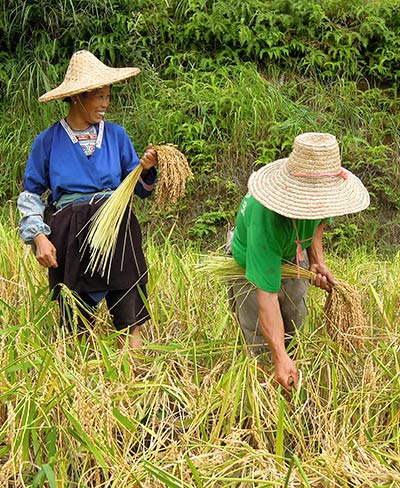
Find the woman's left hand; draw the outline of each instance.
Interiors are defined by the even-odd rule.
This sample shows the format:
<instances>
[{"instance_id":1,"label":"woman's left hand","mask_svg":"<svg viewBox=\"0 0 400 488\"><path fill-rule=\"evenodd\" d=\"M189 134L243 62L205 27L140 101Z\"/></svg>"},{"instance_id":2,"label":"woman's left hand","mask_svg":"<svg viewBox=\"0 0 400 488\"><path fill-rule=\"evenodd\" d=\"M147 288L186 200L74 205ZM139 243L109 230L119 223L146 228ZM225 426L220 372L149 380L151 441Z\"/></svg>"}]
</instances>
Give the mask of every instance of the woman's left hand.
<instances>
[{"instance_id":1,"label":"woman's left hand","mask_svg":"<svg viewBox=\"0 0 400 488\"><path fill-rule=\"evenodd\" d=\"M313 278L313 285L318 287L329 292L332 290L332 286L336 285L336 282L331 272L327 266L323 263L315 263L310 265L310 270L315 274Z\"/></svg>"},{"instance_id":2,"label":"woman's left hand","mask_svg":"<svg viewBox=\"0 0 400 488\"><path fill-rule=\"evenodd\" d=\"M152 144L149 144L147 148L140 161L144 171L148 170L156 165L158 161L157 154L156 150L154 149Z\"/></svg>"}]
</instances>

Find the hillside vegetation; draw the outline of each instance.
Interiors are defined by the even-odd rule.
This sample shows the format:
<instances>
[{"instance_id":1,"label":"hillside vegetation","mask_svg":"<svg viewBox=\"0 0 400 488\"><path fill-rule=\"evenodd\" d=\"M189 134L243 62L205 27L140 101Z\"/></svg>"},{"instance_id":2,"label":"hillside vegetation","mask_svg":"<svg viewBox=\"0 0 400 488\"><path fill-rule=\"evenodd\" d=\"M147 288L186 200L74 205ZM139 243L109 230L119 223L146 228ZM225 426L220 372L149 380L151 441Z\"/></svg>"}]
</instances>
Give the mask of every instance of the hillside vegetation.
<instances>
[{"instance_id":1,"label":"hillside vegetation","mask_svg":"<svg viewBox=\"0 0 400 488\"><path fill-rule=\"evenodd\" d=\"M399 116L400 0L90 0L2 0L0 11L0 277L0 486L15 488L267 488L394 488L400 486L400 361L400 313L398 236L400 224ZM86 48L112 66L138 66L143 71L137 78L113 87L112 106L106 119L124 124L140 155L148 143L172 142L187 155L194 173L186 197L176 204L157 209L152 198L135 204L146 235L144 243L149 269L149 305L152 321L144 328L145 344L142 350L117 349L117 337L104 306L100 306L95 324L82 339L59 328L57 305L50 300L45 269L39 266L31 250L19 239L15 206L29 149L36 135L66 113L63 101L39 105L38 96L61 82L73 51ZM360 293L368 330L362 347L346 349L322 327L324 292L312 286L308 298L309 316L289 347L302 373L299 390L289 395L274 383L272 363L250 355L227 303L227 289L212 275L198 271L199 254L223 244L226 227L232 223L251 171L289 153L294 136L305 131L328 131L338 136L345 166L359 176L371 192L371 207L360 214L335 219L326 240L328 264L336 276L354 285Z\"/></svg>"},{"instance_id":2,"label":"hillside vegetation","mask_svg":"<svg viewBox=\"0 0 400 488\"><path fill-rule=\"evenodd\" d=\"M151 142L173 142L187 155L195 174L185 201L164 210L146 209L145 218L169 228L175 223L181 234L215 245L227 223L233 221L238 203L245 192L248 175L260 165L288 155L294 136L303 131L326 131L336 135L341 145L344 164L361 178L371 192L373 206L361 215L338 219L335 231L328 241L335 247L338 235L351 247L376 241L386 250L396 244L399 228L398 211L400 203L399 146L399 104L397 93L400 74L400 1L332 0L251 0L244 2L229 0L136 0L95 0L91 2L56 0L3 2L0 19L0 142L0 194L2 199L14 199L21 189L21 181L28 151L35 135L66 113L62 101L39 105L38 96L62 81L71 53L82 48L89 49L106 63L115 66L138 65L142 70L140 77L113 89L113 107L107 119L120 122L126 127L139 153Z\"/></svg>"}]
</instances>

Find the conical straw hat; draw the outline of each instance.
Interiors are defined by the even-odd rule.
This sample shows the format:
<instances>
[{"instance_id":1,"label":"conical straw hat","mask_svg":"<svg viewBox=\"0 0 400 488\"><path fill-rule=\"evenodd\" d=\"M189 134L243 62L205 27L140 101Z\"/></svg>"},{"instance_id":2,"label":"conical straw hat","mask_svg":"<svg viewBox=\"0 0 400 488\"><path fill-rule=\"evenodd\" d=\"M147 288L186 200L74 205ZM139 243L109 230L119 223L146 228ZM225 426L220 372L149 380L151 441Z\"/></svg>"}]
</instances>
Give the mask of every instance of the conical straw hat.
<instances>
[{"instance_id":1,"label":"conical straw hat","mask_svg":"<svg viewBox=\"0 0 400 488\"><path fill-rule=\"evenodd\" d=\"M39 101L46 102L71 96L80 93L93 90L101 87L110 85L136 75L140 73L140 69L135 67L117 68L112 68L105 65L91 53L85 50L81 50L74 53L69 63L64 80L57 88L53 89L39 97Z\"/></svg>"},{"instance_id":2,"label":"conical straw hat","mask_svg":"<svg viewBox=\"0 0 400 488\"><path fill-rule=\"evenodd\" d=\"M339 146L335 136L325 133L304 133L295 138L293 149L289 158L281 159L266 165L251 175L248 182L249 193L264 206L280 214L291 218L308 219L318 219L343 215L360 211L368 207L370 200L368 192L360 180L349 171L341 167L341 162Z\"/></svg>"}]
</instances>

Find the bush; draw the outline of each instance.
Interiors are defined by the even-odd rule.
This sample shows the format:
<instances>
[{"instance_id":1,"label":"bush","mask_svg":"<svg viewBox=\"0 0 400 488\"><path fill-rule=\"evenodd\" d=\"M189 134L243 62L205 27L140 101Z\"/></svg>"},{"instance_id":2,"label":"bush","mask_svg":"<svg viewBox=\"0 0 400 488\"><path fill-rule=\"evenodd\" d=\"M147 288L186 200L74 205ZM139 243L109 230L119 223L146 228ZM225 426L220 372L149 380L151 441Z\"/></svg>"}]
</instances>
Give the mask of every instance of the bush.
<instances>
[{"instance_id":1,"label":"bush","mask_svg":"<svg viewBox=\"0 0 400 488\"><path fill-rule=\"evenodd\" d=\"M105 62L114 66L133 65L143 69L139 78L113 89L113 106L108 117L126 127L140 154L148 143L174 142L187 156L195 173L187 199L174 208L153 213L171 223L167 216L175 215L182 233L206 240L228 224L246 189L247 178L254 168L289 154L293 139L300 132L311 130L331 132L337 136L342 148L344 165L361 177L372 194L373 208L367 215L373 221L396 222L400 201L397 163L399 156L399 104L397 96L400 16L396 1L332 0L250 0L244 3L231 0L170 0L136 0L53 1L12 0L3 6L0 22L0 165L0 197L15 199L21 188L22 174L29 148L36 134L63 115L65 108L61 102L39 105L36 97L62 81L72 51L86 47Z\"/></svg>"}]
</instances>

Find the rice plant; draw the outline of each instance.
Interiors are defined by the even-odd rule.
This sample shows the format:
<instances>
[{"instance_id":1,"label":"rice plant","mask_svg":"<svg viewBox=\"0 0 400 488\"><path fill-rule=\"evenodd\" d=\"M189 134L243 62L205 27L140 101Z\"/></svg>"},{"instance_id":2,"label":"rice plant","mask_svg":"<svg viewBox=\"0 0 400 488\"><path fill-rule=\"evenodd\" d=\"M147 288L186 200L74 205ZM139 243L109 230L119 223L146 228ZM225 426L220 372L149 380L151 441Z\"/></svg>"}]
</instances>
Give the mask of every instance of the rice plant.
<instances>
[{"instance_id":1,"label":"rice plant","mask_svg":"<svg viewBox=\"0 0 400 488\"><path fill-rule=\"evenodd\" d=\"M83 250L90 249L90 256L88 271L95 271L100 270L102 276L106 275L108 281L110 274L112 260L114 256L119 232L122 231L121 226L124 216L134 205L134 190L142 172L143 168L140 163L122 182L114 192L96 212L90 221L89 230L83 244ZM157 154L158 170L158 175L155 192L156 196L155 205L159 206L168 203L175 203L186 194L186 178L193 176L186 157L172 145L158 145L153 147ZM128 240L128 235L124 235L124 240Z\"/></svg>"},{"instance_id":2,"label":"rice plant","mask_svg":"<svg viewBox=\"0 0 400 488\"><path fill-rule=\"evenodd\" d=\"M399 255L386 262L361 252L345 260L330 255L331 268L353 283L359 284L363 307L367 311L369 331L365 349L349 352L336 343L319 324L322 312L322 291L312 287L309 296L309 314L306 324L298 331L291 348L301 372L300 388L291 394L282 391L273 380L273 370L267 356L257 357L248 352L226 299L226 288L218 279L198 271L200 249L178 239L172 231L164 240L147 238L145 248L150 271L149 292L150 321L144 328L146 343L142 350L117 349L117 336L103 307L98 309L96 324L82 338L59 329L57 306L50 301L46 285L46 271L37 265L30 249L20 243L15 226L2 222L0 228L2 247L0 253L0 478L2 486L129 487L329 487L396 487L400 482L399 452L400 448L399 416L400 390L398 291L395 285L400 265Z\"/></svg>"}]
</instances>

